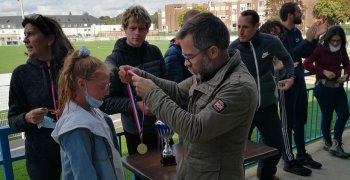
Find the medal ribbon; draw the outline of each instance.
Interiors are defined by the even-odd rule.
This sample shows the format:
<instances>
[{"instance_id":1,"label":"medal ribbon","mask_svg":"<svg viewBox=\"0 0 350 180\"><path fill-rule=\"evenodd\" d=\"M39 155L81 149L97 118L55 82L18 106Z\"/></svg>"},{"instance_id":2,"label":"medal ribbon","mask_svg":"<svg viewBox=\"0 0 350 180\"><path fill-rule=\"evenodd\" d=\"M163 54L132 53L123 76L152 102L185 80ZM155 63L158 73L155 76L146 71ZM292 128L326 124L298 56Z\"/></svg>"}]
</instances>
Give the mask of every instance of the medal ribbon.
<instances>
[{"instance_id":1,"label":"medal ribbon","mask_svg":"<svg viewBox=\"0 0 350 180\"><path fill-rule=\"evenodd\" d=\"M56 106L57 102L56 104L55 91L54 85L53 74L52 76L50 61L47 61L48 70L50 78L51 86L51 91L53 103L54 110L56 113L57 109L57 104ZM58 119L58 114L54 114L56 115L56 122Z\"/></svg>"},{"instance_id":2,"label":"medal ribbon","mask_svg":"<svg viewBox=\"0 0 350 180\"><path fill-rule=\"evenodd\" d=\"M141 122L139 118L137 110L136 105L135 99L132 91L131 85L129 82L127 85L127 89L128 93L131 103L132 108L135 121L139 136L141 142L142 144L143 126L144 114L144 110L143 110L142 114L143 112L142 120L142 124L141 126Z\"/></svg>"}]
</instances>

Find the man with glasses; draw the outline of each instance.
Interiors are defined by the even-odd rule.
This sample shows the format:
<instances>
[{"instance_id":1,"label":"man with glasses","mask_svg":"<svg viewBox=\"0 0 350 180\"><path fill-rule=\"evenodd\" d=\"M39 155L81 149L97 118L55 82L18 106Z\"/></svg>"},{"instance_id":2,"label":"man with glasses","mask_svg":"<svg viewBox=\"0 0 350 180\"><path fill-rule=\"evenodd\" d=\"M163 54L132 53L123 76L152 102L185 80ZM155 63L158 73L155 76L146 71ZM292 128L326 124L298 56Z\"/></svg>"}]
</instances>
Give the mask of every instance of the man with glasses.
<instances>
[{"instance_id":1,"label":"man with glasses","mask_svg":"<svg viewBox=\"0 0 350 180\"><path fill-rule=\"evenodd\" d=\"M185 66L195 75L177 84L177 83L161 79L137 68L129 66L120 66L119 76L125 84L131 80L136 87L136 93L144 99L145 103L157 117L169 126L183 138L184 156L177 173L177 179L244 179L243 160L248 133L257 103L257 89L253 78L249 73L246 67L242 62L238 51L230 58L227 50L229 43L229 32L224 23L217 17L210 13L202 13L197 15L184 25L177 35L181 43L183 53L186 59ZM127 71L133 71L136 75L131 77L127 75ZM184 104L188 104L186 111L180 107Z\"/></svg>"},{"instance_id":2,"label":"man with glasses","mask_svg":"<svg viewBox=\"0 0 350 180\"><path fill-rule=\"evenodd\" d=\"M255 10L247 10L242 12L238 20L238 28L239 38L232 43L229 48L229 52L234 52L237 48L241 53L242 61L245 63L249 71L255 79L258 90L258 105L254 117L250 131L249 136L250 137L254 128L257 127L259 131L260 131L266 145L279 149L279 154L262 160L262 166L260 179L278 179L274 175L277 170L276 166L283 152L281 127L279 117L277 111L277 104L275 94L276 85L279 90L286 90L294 83L294 69L292 59L280 40L275 36L259 32L259 16ZM276 81L274 74L273 60L275 57L282 61L286 70L287 79Z\"/></svg>"}]
</instances>

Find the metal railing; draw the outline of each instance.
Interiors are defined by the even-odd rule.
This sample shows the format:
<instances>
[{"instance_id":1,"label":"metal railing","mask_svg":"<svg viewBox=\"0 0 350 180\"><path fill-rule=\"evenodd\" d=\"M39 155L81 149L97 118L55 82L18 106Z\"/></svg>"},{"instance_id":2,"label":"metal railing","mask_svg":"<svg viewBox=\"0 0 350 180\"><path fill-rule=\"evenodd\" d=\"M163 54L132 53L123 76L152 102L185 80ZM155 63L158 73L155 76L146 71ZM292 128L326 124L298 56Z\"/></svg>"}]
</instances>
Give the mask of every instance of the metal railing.
<instances>
[{"instance_id":1,"label":"metal railing","mask_svg":"<svg viewBox=\"0 0 350 180\"><path fill-rule=\"evenodd\" d=\"M313 94L314 87L312 87L307 89L307 94L309 99L308 110L308 120L305 126L305 139L306 143L312 142L322 138L322 134L320 126L321 122L321 112L318 105L317 101ZM12 162L17 160L24 159L24 155L14 156L16 157L11 157L9 145L9 136L14 134L9 127L10 126L6 126L0 127L0 144L1 146L0 159L2 155L2 161L0 161L0 164L3 164L4 173L5 177L5 180L13 180L14 176L12 166ZM7 123L7 111L2 111L0 114L0 121L1 125ZM121 137L125 134L122 132L118 134L118 138L120 147L119 152L122 152L121 141ZM349 101L349 96L350 92L348 92L349 88L348 81L345 85L345 89L347 93L348 99ZM257 131L256 136L256 142L259 142L259 134ZM346 129L350 127L350 123L347 121ZM337 119L336 118L335 112L333 119ZM295 146L293 142L293 147ZM350 101L347 102L350 103Z\"/></svg>"}]
</instances>

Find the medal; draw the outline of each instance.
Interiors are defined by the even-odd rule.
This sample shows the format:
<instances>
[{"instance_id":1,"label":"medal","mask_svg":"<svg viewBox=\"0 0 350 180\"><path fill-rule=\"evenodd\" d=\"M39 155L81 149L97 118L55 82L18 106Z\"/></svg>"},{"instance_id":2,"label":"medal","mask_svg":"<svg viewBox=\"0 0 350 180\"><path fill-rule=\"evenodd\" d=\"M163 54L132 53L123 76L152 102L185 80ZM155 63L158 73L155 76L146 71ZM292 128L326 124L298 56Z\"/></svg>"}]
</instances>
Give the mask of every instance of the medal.
<instances>
[{"instance_id":1,"label":"medal","mask_svg":"<svg viewBox=\"0 0 350 180\"><path fill-rule=\"evenodd\" d=\"M130 82L127 86L129 98L130 98L132 108L134 116L136 126L140 140L141 143L137 146L137 152L142 155L146 153L148 149L146 145L143 142L142 144L143 134L143 126L144 114L144 110L143 108L142 115L142 124L141 121L139 118L137 111L135 99L133 93L131 89L131 85Z\"/></svg>"},{"instance_id":2,"label":"medal","mask_svg":"<svg viewBox=\"0 0 350 180\"><path fill-rule=\"evenodd\" d=\"M140 155L141 153L141 155L146 153L148 149L146 145L145 144L141 142L137 147L137 150Z\"/></svg>"}]
</instances>

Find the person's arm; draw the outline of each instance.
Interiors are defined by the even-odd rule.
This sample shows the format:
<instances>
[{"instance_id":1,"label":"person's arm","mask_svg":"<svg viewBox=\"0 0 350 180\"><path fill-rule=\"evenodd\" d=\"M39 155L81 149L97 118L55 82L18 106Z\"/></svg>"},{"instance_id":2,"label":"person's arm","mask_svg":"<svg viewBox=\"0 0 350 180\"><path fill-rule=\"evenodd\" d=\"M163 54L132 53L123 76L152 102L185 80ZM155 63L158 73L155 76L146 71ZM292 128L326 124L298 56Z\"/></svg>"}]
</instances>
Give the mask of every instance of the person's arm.
<instances>
[{"instance_id":1,"label":"person's arm","mask_svg":"<svg viewBox=\"0 0 350 180\"><path fill-rule=\"evenodd\" d=\"M313 39L304 39L303 41L303 38L300 32L299 30L298 32L297 37L301 42L296 46L294 47L290 44L294 44L293 43L292 41L296 41L290 37L286 37L282 39L282 41L286 49L287 49L291 56L294 61L297 62L299 59L308 57L313 51L317 45L318 41L319 40Z\"/></svg>"},{"instance_id":2,"label":"person's arm","mask_svg":"<svg viewBox=\"0 0 350 180\"><path fill-rule=\"evenodd\" d=\"M309 57L304 60L303 64L305 69L309 71L310 73L318 75L322 75L324 70L325 69L320 68L320 67L315 65L315 62L319 60L320 58L320 49L318 46L314 51Z\"/></svg>"},{"instance_id":3,"label":"person's arm","mask_svg":"<svg viewBox=\"0 0 350 180\"><path fill-rule=\"evenodd\" d=\"M71 170L75 180L87 180L85 179L93 180L97 180L97 176L96 171L93 165L92 149L94 148L92 144L90 139L91 133L88 129L78 128L63 134L59 138L60 146L64 153L63 159L70 162L62 162L62 164L68 164L71 166Z\"/></svg>"},{"instance_id":4,"label":"person's arm","mask_svg":"<svg viewBox=\"0 0 350 180\"><path fill-rule=\"evenodd\" d=\"M165 58L166 74L166 78L169 80L174 81L178 83L185 79L184 65L183 62L184 58L179 54L175 52L180 50L176 49L176 48L178 48L173 46L169 48L165 54Z\"/></svg>"},{"instance_id":5,"label":"person's arm","mask_svg":"<svg viewBox=\"0 0 350 180\"><path fill-rule=\"evenodd\" d=\"M344 82L348 80L349 79L350 71L350 64L348 55L346 51L347 50L342 50L341 55L343 68L344 70L344 75L342 75L339 79L340 82Z\"/></svg>"},{"instance_id":6,"label":"person's arm","mask_svg":"<svg viewBox=\"0 0 350 180\"><path fill-rule=\"evenodd\" d=\"M34 124L28 123L25 119L25 115L30 111L28 103L25 96L24 89L26 87L23 87L19 76L19 73L16 69L12 74L10 83L9 100L9 107L8 116L9 126L16 132L21 132L36 128L38 127Z\"/></svg>"},{"instance_id":7,"label":"person's arm","mask_svg":"<svg viewBox=\"0 0 350 180\"><path fill-rule=\"evenodd\" d=\"M203 109L197 114L190 113L184 110L175 103L157 86L153 86L144 97L146 105L150 107L154 114L187 141L192 142L197 142L209 140L221 135L238 126L248 120L249 115L255 112L257 104L257 94L256 89L257 89L253 80L249 78L249 83L247 83L247 76L236 75L238 76L231 77L231 83L227 84L219 88L221 89L210 102L200 101L195 102L197 106L203 106ZM215 106L219 107L222 111L215 110Z\"/></svg>"},{"instance_id":8,"label":"person's arm","mask_svg":"<svg viewBox=\"0 0 350 180\"><path fill-rule=\"evenodd\" d=\"M290 55L286 49L283 45L281 41L277 39L275 39L274 47L274 51L272 52L276 52L275 57L277 57L277 59L282 61L284 68L286 71L287 78L288 77L294 77L294 66L293 61Z\"/></svg>"},{"instance_id":9,"label":"person's arm","mask_svg":"<svg viewBox=\"0 0 350 180\"><path fill-rule=\"evenodd\" d=\"M188 90L193 83L193 77L190 77L183 81L177 84L176 82L163 79L156 77L151 74L144 71L141 71L141 76L145 78L150 79L159 87L169 96L177 103L181 105L187 105L188 103Z\"/></svg>"}]
</instances>

